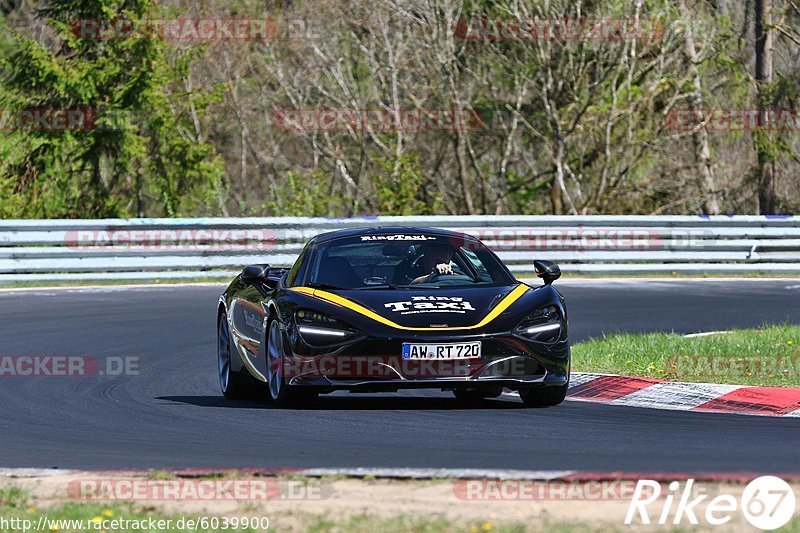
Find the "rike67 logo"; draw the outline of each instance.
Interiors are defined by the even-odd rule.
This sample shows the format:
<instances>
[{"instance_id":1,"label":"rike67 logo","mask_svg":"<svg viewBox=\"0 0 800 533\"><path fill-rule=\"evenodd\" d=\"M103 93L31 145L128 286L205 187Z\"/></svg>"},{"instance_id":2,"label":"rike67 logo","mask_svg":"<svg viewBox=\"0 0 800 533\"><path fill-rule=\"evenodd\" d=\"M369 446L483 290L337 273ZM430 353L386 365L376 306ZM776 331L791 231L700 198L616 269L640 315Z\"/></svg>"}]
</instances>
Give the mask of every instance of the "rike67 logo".
<instances>
[{"instance_id":1,"label":"rike67 logo","mask_svg":"<svg viewBox=\"0 0 800 533\"><path fill-rule=\"evenodd\" d=\"M762 530L774 530L787 524L793 516L796 504L795 495L790 485L780 478L772 476L763 476L753 480L746 486L739 499L729 494L721 494L710 499L708 494L697 495L693 490L694 480L688 479L682 488L680 482L674 481L669 484L667 493L662 497L661 483L651 480L639 480L636 487L625 518L626 526L638 521L644 524L685 524L698 525L702 519L706 525L719 526L729 523L735 514L740 512L751 525Z\"/></svg>"}]
</instances>

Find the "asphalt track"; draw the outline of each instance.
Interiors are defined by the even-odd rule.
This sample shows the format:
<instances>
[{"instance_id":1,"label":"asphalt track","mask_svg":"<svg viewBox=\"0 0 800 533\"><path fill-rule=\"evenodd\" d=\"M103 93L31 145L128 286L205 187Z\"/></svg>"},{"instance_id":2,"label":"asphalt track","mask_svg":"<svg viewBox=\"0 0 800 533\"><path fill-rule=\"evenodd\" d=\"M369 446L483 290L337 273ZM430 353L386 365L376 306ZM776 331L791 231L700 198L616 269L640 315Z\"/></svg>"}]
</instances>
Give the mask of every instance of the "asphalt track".
<instances>
[{"instance_id":1,"label":"asphalt track","mask_svg":"<svg viewBox=\"0 0 800 533\"><path fill-rule=\"evenodd\" d=\"M567 401L559 407L541 410L523 409L515 398L493 400L473 409L460 408L448 394L428 392L393 395L347 395L323 397L313 410L282 410L255 402L226 402L218 392L214 351L214 308L221 286L0 291L0 355L86 355L96 357L139 357L139 375L123 377L0 378L0 467L90 468L95 469L224 467L415 467L705 473L712 472L788 473L800 471L800 419L775 418L653 410ZM800 280L739 280L697 281L599 281L558 283L570 306L571 335L575 341L617 330L692 332L784 322L800 323Z\"/></svg>"}]
</instances>

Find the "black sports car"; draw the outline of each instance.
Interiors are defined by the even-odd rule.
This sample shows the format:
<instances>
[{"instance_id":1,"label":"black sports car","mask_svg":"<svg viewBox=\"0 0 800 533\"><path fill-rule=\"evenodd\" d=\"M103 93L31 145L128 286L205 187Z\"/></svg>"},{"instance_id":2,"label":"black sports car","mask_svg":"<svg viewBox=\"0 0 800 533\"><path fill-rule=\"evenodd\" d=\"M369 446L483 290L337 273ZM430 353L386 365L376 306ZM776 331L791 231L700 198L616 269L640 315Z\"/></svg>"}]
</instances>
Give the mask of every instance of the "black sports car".
<instances>
[{"instance_id":1,"label":"black sports car","mask_svg":"<svg viewBox=\"0 0 800 533\"><path fill-rule=\"evenodd\" d=\"M469 400L499 396L505 388L517 391L526 406L551 406L563 402L569 382L570 362L567 313L562 295L550 285L561 275L557 265L549 261L534 261L536 272L545 284L534 288L518 281L494 253L470 235L436 229L399 227L340 230L315 236L306 244L291 269L272 268L263 264L247 266L231 283L219 300L217 317L219 381L223 393L228 399L259 395L279 405L288 405L336 390L367 392L428 388L451 390L458 399Z\"/></svg>"}]
</instances>

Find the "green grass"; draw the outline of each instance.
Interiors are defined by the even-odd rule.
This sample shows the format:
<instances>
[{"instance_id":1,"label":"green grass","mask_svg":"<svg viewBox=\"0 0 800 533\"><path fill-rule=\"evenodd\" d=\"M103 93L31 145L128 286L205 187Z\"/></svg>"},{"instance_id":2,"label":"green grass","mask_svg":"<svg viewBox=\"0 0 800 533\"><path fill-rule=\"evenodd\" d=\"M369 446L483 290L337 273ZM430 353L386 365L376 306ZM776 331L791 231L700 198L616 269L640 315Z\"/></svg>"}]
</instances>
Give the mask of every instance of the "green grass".
<instances>
[{"instance_id":1,"label":"green grass","mask_svg":"<svg viewBox=\"0 0 800 533\"><path fill-rule=\"evenodd\" d=\"M377 531L384 533L445 533L454 532L477 533L522 533L533 530L533 527L520 524L503 525L485 521L480 521L468 524L457 525L443 517L425 517L406 515L388 518L381 518L368 515L359 515L340 521L335 521L327 519L318 519L311 523L307 529L308 533L371 533Z\"/></svg>"},{"instance_id":2,"label":"green grass","mask_svg":"<svg viewBox=\"0 0 800 533\"><path fill-rule=\"evenodd\" d=\"M25 505L27 498L27 494L22 490L17 487L8 487L0 488L0 508L7 509L17 509Z\"/></svg>"},{"instance_id":3,"label":"green grass","mask_svg":"<svg viewBox=\"0 0 800 533\"><path fill-rule=\"evenodd\" d=\"M164 480L171 479L175 477L173 473L165 470L159 470L158 469L149 471L146 475L146 479L151 480Z\"/></svg>"},{"instance_id":4,"label":"green grass","mask_svg":"<svg viewBox=\"0 0 800 533\"><path fill-rule=\"evenodd\" d=\"M800 326L776 325L756 329L734 330L730 333L705 337L687 338L675 333L617 334L576 344L573 348L573 371L592 372L651 377L668 380L796 387L800 386Z\"/></svg>"}]
</instances>

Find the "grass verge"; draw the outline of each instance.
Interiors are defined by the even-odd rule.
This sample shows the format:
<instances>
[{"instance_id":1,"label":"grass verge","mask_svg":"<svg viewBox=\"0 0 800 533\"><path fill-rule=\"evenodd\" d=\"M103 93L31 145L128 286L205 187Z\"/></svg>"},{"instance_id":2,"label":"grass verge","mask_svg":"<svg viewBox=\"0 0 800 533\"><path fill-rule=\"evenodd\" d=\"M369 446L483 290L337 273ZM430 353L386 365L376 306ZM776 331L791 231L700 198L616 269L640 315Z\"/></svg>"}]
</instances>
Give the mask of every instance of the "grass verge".
<instances>
[{"instance_id":1,"label":"grass verge","mask_svg":"<svg viewBox=\"0 0 800 533\"><path fill-rule=\"evenodd\" d=\"M331 519L299 513L288 518L284 515L272 516L265 508L250 504L239 511L222 516L206 512L179 514L165 512L153 506L142 506L130 502L106 503L67 502L53 503L41 508L34 507L27 492L14 486L0 488L0 533L37 530L54 533L84 532L153 531L168 533L203 532L250 533L270 530L289 531L305 531L317 533L364 532L381 531L385 533L404 532L436 533L465 532L522 533L531 529L521 524L497 524L485 520L457 523L440 516L418 516L405 514L389 517L380 517L364 514Z\"/></svg>"},{"instance_id":2,"label":"grass verge","mask_svg":"<svg viewBox=\"0 0 800 533\"><path fill-rule=\"evenodd\" d=\"M573 348L573 371L606 373L649 377L667 380L773 386L800 387L800 326L786 325L773 325L756 329L732 330L728 333L701 337L688 338L676 333L616 334L576 344Z\"/></svg>"},{"instance_id":3,"label":"grass verge","mask_svg":"<svg viewBox=\"0 0 800 533\"><path fill-rule=\"evenodd\" d=\"M224 512L210 510L206 507L189 509L191 502L176 502L185 504L183 509L164 510L159 502L148 504L124 502L107 503L68 501L50 496L42 497L13 486L0 487L0 532L37 531L66 533L79 531L113 533L126 531L175 532L191 531L241 533L267 530L257 527L246 527L233 524L246 518L269 519L268 531L327 533L449 533L515 533L549 531L556 533L589 532L621 533L631 531L631 526L622 525L627 502L612 500L605 501L581 500L549 502L533 512L523 512L524 520L520 520L519 508L537 505L530 501L504 502L501 515L494 509L495 520L485 520L474 515L444 516L441 508L431 509L410 508L407 501L397 514L384 515L363 511L363 502L348 505L346 499L327 511L311 513L302 506L277 511L270 502L245 502ZM734 514L734 521L729 523L726 530L749 531L743 517ZM800 517L796 517L779 531L786 532L800 532ZM658 527L659 531L688 531L687 526L671 526ZM738 494L736 487L713 485L712 489ZM714 531L712 526L702 525L691 530ZM470 506L475 503L454 500L449 503ZM228 526L222 525L227 517ZM634 526L635 531L643 528Z\"/></svg>"}]
</instances>

